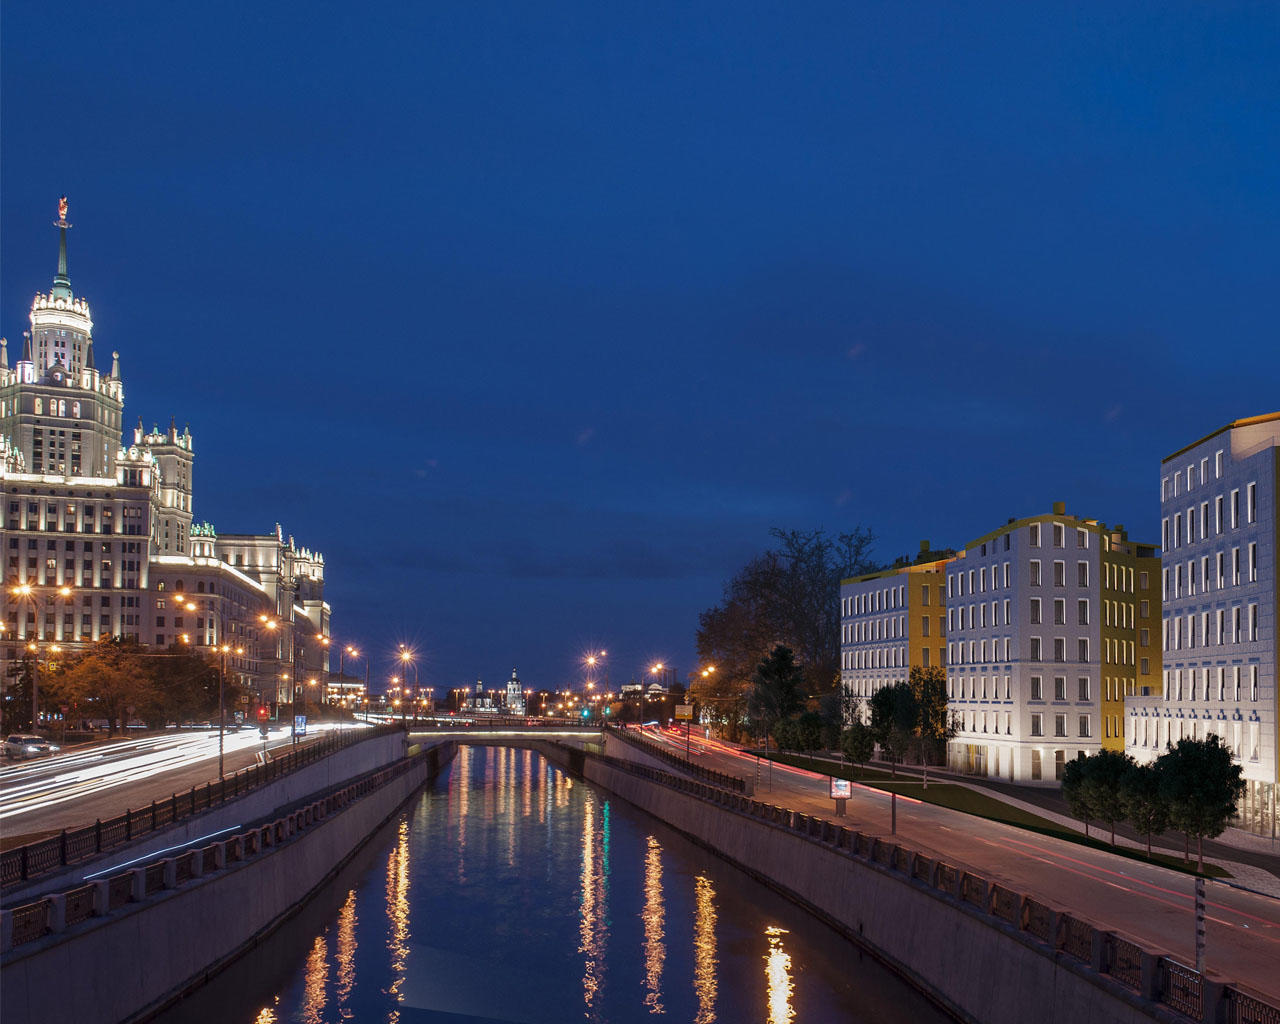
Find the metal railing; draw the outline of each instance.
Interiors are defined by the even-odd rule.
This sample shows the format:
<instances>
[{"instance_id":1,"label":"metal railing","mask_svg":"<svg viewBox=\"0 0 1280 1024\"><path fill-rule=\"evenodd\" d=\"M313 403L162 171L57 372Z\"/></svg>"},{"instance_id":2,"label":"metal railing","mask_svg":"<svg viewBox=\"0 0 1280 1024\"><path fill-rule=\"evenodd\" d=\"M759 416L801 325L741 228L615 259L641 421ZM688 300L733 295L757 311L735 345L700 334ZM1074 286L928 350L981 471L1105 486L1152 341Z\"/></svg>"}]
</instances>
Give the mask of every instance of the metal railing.
<instances>
[{"instance_id":1,"label":"metal railing","mask_svg":"<svg viewBox=\"0 0 1280 1024\"><path fill-rule=\"evenodd\" d=\"M738 793L746 793L746 781L739 777L718 772L690 762L676 753L642 736L639 732L608 725L607 730L608 735L621 740L698 778Z\"/></svg>"},{"instance_id":2,"label":"metal railing","mask_svg":"<svg viewBox=\"0 0 1280 1024\"><path fill-rule=\"evenodd\" d=\"M430 748L369 774L271 822L258 825L230 837L172 857L161 857L61 894L53 894L14 909L1 911L0 951L7 952L12 948L36 941L92 917L103 917L127 903L140 901L162 891L175 889L234 863L244 861L324 821L329 816L427 760L440 756Z\"/></svg>"},{"instance_id":3,"label":"metal railing","mask_svg":"<svg viewBox=\"0 0 1280 1024\"><path fill-rule=\"evenodd\" d=\"M1101 972L1129 989L1196 1020L1207 1019L1205 1004L1211 997L1217 1001L1208 1008L1229 1024L1280 1024L1280 1008L1229 985L1206 987L1202 974L1166 956L1145 950L1136 944L1015 891L992 884L980 876L829 821L738 795L726 787L714 786L643 765L601 755L587 755L620 770L702 799L729 811L747 815L768 827L782 830L963 904L966 911L985 917L995 926L1015 929L1047 947L1090 967L1093 963L1095 938L1101 943Z\"/></svg>"},{"instance_id":4,"label":"metal railing","mask_svg":"<svg viewBox=\"0 0 1280 1024\"><path fill-rule=\"evenodd\" d=\"M332 732L270 761L249 766L221 778L139 808L126 810L124 814L74 829L65 829L58 835L0 853L0 886L6 887L37 878L54 870L85 861L150 833L241 796L349 746L370 739L403 731L398 723L363 729Z\"/></svg>"}]
</instances>

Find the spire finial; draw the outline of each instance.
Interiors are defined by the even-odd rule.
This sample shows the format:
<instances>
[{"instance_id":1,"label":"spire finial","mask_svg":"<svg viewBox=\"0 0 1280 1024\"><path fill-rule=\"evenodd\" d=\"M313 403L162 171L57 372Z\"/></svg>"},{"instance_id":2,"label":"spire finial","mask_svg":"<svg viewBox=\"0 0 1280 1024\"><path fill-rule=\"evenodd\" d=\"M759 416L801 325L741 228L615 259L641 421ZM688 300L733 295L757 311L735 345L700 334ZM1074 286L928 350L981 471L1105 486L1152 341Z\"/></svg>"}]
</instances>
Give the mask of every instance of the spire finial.
<instances>
[{"instance_id":1,"label":"spire finial","mask_svg":"<svg viewBox=\"0 0 1280 1024\"><path fill-rule=\"evenodd\" d=\"M54 279L52 295L70 300L72 296L68 272L66 231L73 226L67 221L68 205L68 198L64 195L59 198L58 208L59 218L54 222L54 226L59 228L60 237L59 244L58 271Z\"/></svg>"}]
</instances>

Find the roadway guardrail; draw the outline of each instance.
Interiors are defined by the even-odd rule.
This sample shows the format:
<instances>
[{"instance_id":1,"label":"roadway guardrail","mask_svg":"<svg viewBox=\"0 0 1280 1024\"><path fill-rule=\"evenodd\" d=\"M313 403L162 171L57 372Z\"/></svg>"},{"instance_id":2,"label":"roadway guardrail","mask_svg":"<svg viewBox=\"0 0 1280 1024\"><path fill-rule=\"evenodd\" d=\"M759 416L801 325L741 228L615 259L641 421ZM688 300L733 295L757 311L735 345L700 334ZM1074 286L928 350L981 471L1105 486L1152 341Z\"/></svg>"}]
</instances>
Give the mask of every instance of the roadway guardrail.
<instances>
[{"instance_id":1,"label":"roadway guardrail","mask_svg":"<svg viewBox=\"0 0 1280 1024\"><path fill-rule=\"evenodd\" d=\"M646 738L641 733L628 729L609 726L608 734L623 741L684 771L713 785L728 789L738 793L745 793L747 788L745 779L712 770L701 765L695 765L677 754Z\"/></svg>"},{"instance_id":2,"label":"roadway guardrail","mask_svg":"<svg viewBox=\"0 0 1280 1024\"><path fill-rule=\"evenodd\" d=\"M170 857L159 855L153 860L87 883L63 893L50 894L25 905L0 912L0 952L6 953L17 947L60 932L91 917L102 917L131 902L139 902L157 891L178 888L185 883L251 858L323 822L325 818L406 772L431 755L431 751L424 751L371 773L273 821Z\"/></svg>"},{"instance_id":3,"label":"roadway guardrail","mask_svg":"<svg viewBox=\"0 0 1280 1024\"><path fill-rule=\"evenodd\" d=\"M65 829L58 835L0 853L0 887L9 886L37 878L54 870L87 860L130 842L139 837L224 803L358 742L404 730L399 724L387 724L366 729L332 732L317 740L265 763L256 764L189 790L136 809L129 809L122 815L74 829Z\"/></svg>"}]
</instances>

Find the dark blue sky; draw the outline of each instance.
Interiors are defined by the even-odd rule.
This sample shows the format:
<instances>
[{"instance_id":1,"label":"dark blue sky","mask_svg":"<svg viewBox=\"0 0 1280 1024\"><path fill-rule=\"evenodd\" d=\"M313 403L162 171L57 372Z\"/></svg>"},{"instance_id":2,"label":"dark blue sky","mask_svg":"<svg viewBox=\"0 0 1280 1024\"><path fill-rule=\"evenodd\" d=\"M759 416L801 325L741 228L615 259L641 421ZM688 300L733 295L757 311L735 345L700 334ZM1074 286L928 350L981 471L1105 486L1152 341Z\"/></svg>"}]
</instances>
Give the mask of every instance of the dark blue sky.
<instances>
[{"instance_id":1,"label":"dark blue sky","mask_svg":"<svg viewBox=\"0 0 1280 1024\"><path fill-rule=\"evenodd\" d=\"M499 684L514 663L533 686L562 684L587 646L608 647L614 681L658 657L690 670L697 612L718 599L724 578L768 543L769 526L875 529L880 557L965 540L1057 501L1155 540L1159 458L1233 418L1280 408L1280 189L1280 17L1274 4L769 4L310 4L4 3L2 29L2 331L20 340L30 298L54 273L56 196L70 195L72 286L92 302L99 351L121 350L129 420L190 422L198 450L196 514L226 532L285 529L326 555L335 634L385 653L405 639L423 650L424 682Z\"/></svg>"}]
</instances>

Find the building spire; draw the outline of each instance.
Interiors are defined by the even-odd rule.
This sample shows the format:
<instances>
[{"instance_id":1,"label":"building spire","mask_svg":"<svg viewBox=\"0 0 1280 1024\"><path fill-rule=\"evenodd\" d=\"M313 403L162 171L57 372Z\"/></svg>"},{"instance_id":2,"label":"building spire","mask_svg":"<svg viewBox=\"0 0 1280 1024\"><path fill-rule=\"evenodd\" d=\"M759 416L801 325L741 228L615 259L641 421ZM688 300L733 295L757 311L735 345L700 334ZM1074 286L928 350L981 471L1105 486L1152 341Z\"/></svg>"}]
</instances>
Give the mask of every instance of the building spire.
<instances>
[{"instance_id":1,"label":"building spire","mask_svg":"<svg viewBox=\"0 0 1280 1024\"><path fill-rule=\"evenodd\" d=\"M31 362L32 358L31 335L30 331L24 331L23 334L24 341L23 346L23 354L22 359L27 362Z\"/></svg>"},{"instance_id":2,"label":"building spire","mask_svg":"<svg viewBox=\"0 0 1280 1024\"><path fill-rule=\"evenodd\" d=\"M59 219L53 223L58 228L60 233L58 267L52 290L52 296L69 300L73 298L68 273L67 248L66 232L72 225L67 221L68 203L66 195L59 198Z\"/></svg>"},{"instance_id":3,"label":"building spire","mask_svg":"<svg viewBox=\"0 0 1280 1024\"><path fill-rule=\"evenodd\" d=\"M86 353L84 367L91 370L96 369L94 361L92 340L88 339L86 347Z\"/></svg>"},{"instance_id":4,"label":"building spire","mask_svg":"<svg viewBox=\"0 0 1280 1024\"><path fill-rule=\"evenodd\" d=\"M7 337L0 337L0 369L8 369Z\"/></svg>"}]
</instances>

